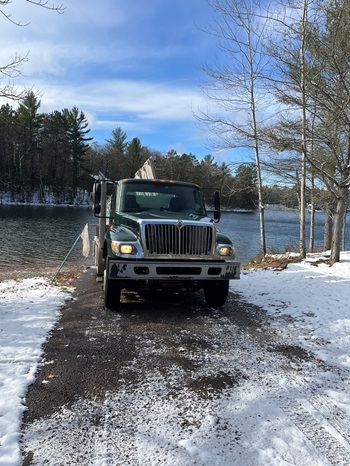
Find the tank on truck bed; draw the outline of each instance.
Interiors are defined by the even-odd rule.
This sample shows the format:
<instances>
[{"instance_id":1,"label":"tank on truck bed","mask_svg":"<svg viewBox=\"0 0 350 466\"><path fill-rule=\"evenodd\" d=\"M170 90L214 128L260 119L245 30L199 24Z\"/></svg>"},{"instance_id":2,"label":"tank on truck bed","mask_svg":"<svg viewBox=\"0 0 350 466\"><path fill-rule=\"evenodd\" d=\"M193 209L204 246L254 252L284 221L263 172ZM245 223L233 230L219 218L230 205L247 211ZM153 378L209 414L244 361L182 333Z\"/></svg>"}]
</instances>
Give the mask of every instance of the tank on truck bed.
<instances>
[{"instance_id":1,"label":"tank on truck bed","mask_svg":"<svg viewBox=\"0 0 350 466\"><path fill-rule=\"evenodd\" d=\"M104 276L105 306L110 309L119 309L121 289L145 290L195 291L203 288L206 300L211 305L215 307L223 306L227 299L230 279L238 279L240 275L240 264L234 261L235 249L230 239L218 231L215 225L220 220L220 202L218 193L215 193L215 205L214 218L209 218L206 211L200 187L193 183L169 180L160 180L156 178L153 162L149 159L137 173L138 178L126 179L113 183L107 180L101 173L94 187L94 207L95 215L100 218L98 232L94 241L94 250L97 273Z\"/></svg>"}]
</instances>

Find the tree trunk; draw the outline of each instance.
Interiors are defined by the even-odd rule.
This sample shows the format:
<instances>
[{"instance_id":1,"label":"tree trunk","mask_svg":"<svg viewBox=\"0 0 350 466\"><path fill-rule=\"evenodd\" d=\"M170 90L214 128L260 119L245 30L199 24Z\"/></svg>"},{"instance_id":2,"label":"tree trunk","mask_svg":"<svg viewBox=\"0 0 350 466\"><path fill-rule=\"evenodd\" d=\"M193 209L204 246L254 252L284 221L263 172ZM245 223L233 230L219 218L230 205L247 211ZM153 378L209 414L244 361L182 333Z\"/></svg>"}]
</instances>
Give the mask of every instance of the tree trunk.
<instances>
[{"instance_id":1,"label":"tree trunk","mask_svg":"<svg viewBox=\"0 0 350 466\"><path fill-rule=\"evenodd\" d=\"M255 149L256 161L257 172L258 186L259 209L260 219L260 236L261 252L265 257L266 253L266 240L265 225L264 214L263 191L263 187L262 182L260 162L259 149L258 141L256 139L256 145ZM255 117L254 119L254 123L256 126Z\"/></svg>"},{"instance_id":2,"label":"tree trunk","mask_svg":"<svg viewBox=\"0 0 350 466\"><path fill-rule=\"evenodd\" d=\"M310 225L309 248L309 252L312 253L314 252L314 248L315 226L315 176L313 170L311 172L311 196L310 219ZM316 106L314 106L314 110L311 119L311 133L313 136L315 128L315 124ZM312 137L309 154L308 153L309 158L313 161L314 155L314 138Z\"/></svg>"},{"instance_id":3,"label":"tree trunk","mask_svg":"<svg viewBox=\"0 0 350 466\"><path fill-rule=\"evenodd\" d=\"M342 250L345 251L346 249L346 224L347 216L346 207L345 210L343 220L342 237Z\"/></svg>"},{"instance_id":4,"label":"tree trunk","mask_svg":"<svg viewBox=\"0 0 350 466\"><path fill-rule=\"evenodd\" d=\"M342 227L344 215L346 208L346 188L340 188L340 194L337 200L336 210L334 216L334 225L332 239L331 255L330 260L330 265L332 265L340 260L340 249L341 241Z\"/></svg>"},{"instance_id":5,"label":"tree trunk","mask_svg":"<svg viewBox=\"0 0 350 466\"><path fill-rule=\"evenodd\" d=\"M260 233L261 251L265 257L266 254L266 239L265 228L264 211L264 207L261 203L259 206L260 216Z\"/></svg>"},{"instance_id":6,"label":"tree trunk","mask_svg":"<svg viewBox=\"0 0 350 466\"><path fill-rule=\"evenodd\" d=\"M324 236L324 251L327 251L331 249L332 239L332 233L333 215L331 210L329 206L327 206L325 211L325 215Z\"/></svg>"},{"instance_id":7,"label":"tree trunk","mask_svg":"<svg viewBox=\"0 0 350 466\"><path fill-rule=\"evenodd\" d=\"M300 83L302 103L302 121L301 150L302 154L301 169L300 201L300 238L299 249L301 258L306 258L305 226L305 215L306 169L307 152L306 141L307 126L306 105L305 75L305 64L306 42L306 28L308 17L308 4L307 0L304 0L303 6L302 25L302 33L300 51Z\"/></svg>"},{"instance_id":8,"label":"tree trunk","mask_svg":"<svg viewBox=\"0 0 350 466\"><path fill-rule=\"evenodd\" d=\"M310 253L314 252L314 240L315 220L315 205L313 200L312 200L310 208L310 230L309 247L309 251Z\"/></svg>"}]
</instances>

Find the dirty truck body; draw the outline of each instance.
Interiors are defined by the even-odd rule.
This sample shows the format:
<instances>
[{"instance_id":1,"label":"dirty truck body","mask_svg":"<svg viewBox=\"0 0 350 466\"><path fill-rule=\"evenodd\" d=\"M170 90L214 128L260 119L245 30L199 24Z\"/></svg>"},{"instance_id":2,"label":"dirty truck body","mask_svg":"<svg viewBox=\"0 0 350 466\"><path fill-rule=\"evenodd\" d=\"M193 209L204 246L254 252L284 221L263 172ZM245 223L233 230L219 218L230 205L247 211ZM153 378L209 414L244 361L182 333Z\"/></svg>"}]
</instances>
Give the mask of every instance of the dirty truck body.
<instances>
[{"instance_id":1,"label":"dirty truck body","mask_svg":"<svg viewBox=\"0 0 350 466\"><path fill-rule=\"evenodd\" d=\"M207 303L215 307L222 306L227 299L230 279L238 279L240 275L240 264L233 261L235 253L231 240L216 229L215 224L220 216L218 195L216 194L216 209L213 219L208 217L204 204L200 187L194 184L176 181L138 178L121 180L115 183L108 181L100 174L99 179L95 181L94 194L94 206L95 214L99 219L99 226L94 242L95 263L98 275L104 275L105 306L110 309L119 309L121 290L185 292L203 289Z\"/></svg>"}]
</instances>

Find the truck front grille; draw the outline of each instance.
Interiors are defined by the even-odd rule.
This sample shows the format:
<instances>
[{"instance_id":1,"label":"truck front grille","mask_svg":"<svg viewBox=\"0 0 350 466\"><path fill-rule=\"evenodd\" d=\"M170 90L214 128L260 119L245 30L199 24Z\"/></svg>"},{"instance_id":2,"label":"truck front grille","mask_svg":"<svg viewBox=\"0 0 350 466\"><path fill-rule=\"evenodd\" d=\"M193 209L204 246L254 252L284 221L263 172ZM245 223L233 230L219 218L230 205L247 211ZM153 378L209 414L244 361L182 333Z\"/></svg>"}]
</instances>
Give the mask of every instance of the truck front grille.
<instances>
[{"instance_id":1,"label":"truck front grille","mask_svg":"<svg viewBox=\"0 0 350 466\"><path fill-rule=\"evenodd\" d=\"M149 254L158 255L187 256L210 256L213 244L213 229L211 226L195 225L183 225L179 226L174 224L147 224L145 227L145 233L146 247Z\"/></svg>"}]
</instances>

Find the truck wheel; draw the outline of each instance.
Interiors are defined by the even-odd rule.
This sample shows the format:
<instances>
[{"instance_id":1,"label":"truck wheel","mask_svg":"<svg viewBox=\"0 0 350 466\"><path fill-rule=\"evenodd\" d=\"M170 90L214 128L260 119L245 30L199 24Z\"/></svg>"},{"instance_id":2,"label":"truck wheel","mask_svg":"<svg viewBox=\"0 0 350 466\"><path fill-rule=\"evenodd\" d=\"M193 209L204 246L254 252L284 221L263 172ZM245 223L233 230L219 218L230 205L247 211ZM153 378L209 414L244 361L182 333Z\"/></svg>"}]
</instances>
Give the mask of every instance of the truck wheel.
<instances>
[{"instance_id":1,"label":"truck wheel","mask_svg":"<svg viewBox=\"0 0 350 466\"><path fill-rule=\"evenodd\" d=\"M114 310L118 310L120 306L120 302L121 288L118 280L107 279L107 272L105 269L104 274L104 301L106 309Z\"/></svg>"},{"instance_id":2,"label":"truck wheel","mask_svg":"<svg viewBox=\"0 0 350 466\"><path fill-rule=\"evenodd\" d=\"M226 301L228 296L229 286L229 280L218 280L216 281L209 281L204 284L204 293L206 301L208 304L214 307L220 307L224 305Z\"/></svg>"}]
</instances>

